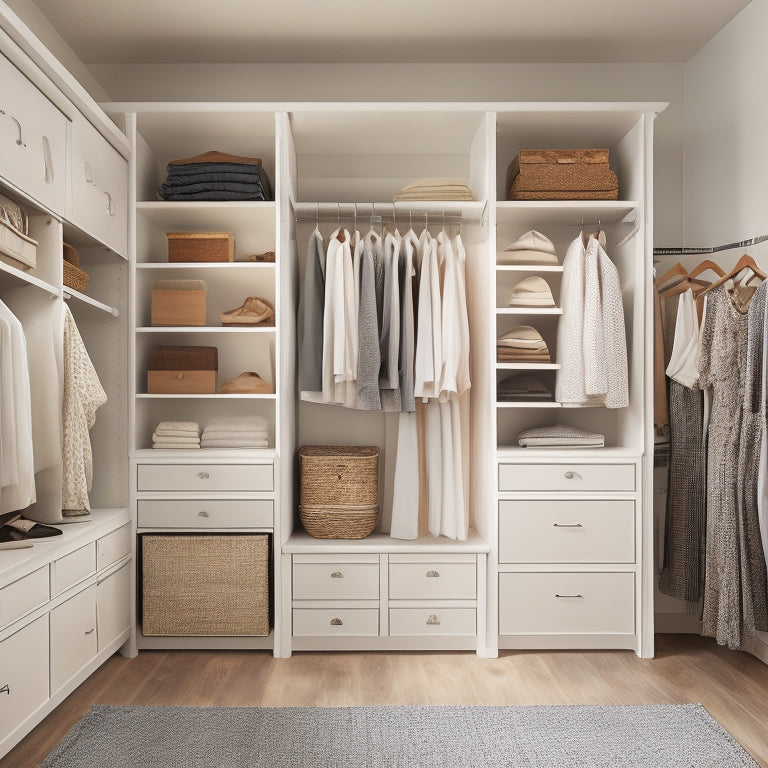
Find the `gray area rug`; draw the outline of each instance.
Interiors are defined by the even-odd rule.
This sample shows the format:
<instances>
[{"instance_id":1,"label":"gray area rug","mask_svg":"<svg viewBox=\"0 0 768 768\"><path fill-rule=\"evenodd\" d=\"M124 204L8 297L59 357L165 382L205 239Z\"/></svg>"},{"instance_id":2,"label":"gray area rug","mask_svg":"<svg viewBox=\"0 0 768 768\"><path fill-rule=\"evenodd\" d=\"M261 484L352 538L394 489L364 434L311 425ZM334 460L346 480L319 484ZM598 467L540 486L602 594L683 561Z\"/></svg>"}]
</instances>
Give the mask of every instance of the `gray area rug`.
<instances>
[{"instance_id":1,"label":"gray area rug","mask_svg":"<svg viewBox=\"0 0 768 768\"><path fill-rule=\"evenodd\" d=\"M42 764L42 768L338 768L344 767L431 768L588 768L677 768L726 768L758 765L700 704L678 705L610 706L460 706L313 708L180 707L157 706L93 706Z\"/></svg>"}]
</instances>

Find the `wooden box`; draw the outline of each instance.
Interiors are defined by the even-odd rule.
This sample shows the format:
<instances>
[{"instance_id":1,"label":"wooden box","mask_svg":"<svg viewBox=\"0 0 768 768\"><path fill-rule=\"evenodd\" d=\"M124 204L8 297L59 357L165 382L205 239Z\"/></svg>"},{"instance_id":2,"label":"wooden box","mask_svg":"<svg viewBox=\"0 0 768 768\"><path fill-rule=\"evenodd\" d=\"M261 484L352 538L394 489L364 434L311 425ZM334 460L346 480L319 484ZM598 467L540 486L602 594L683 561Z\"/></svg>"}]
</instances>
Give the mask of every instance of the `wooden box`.
<instances>
[{"instance_id":1,"label":"wooden box","mask_svg":"<svg viewBox=\"0 0 768 768\"><path fill-rule=\"evenodd\" d=\"M234 262L234 235L230 232L168 232L167 236L168 240L168 261L172 263L185 262Z\"/></svg>"},{"instance_id":2,"label":"wooden box","mask_svg":"<svg viewBox=\"0 0 768 768\"><path fill-rule=\"evenodd\" d=\"M609 166L609 149L582 149L577 150L521 150L509 166L507 181L508 196L510 200L606 200L618 198L618 179Z\"/></svg>"},{"instance_id":3,"label":"wooden box","mask_svg":"<svg viewBox=\"0 0 768 768\"><path fill-rule=\"evenodd\" d=\"M194 280L160 280L155 282L151 296L151 326L206 326L206 285L204 281Z\"/></svg>"},{"instance_id":4,"label":"wooden box","mask_svg":"<svg viewBox=\"0 0 768 768\"><path fill-rule=\"evenodd\" d=\"M147 375L147 393L152 394L215 394L218 365L218 353L216 347L170 346L158 346L151 349L149 369Z\"/></svg>"}]
</instances>

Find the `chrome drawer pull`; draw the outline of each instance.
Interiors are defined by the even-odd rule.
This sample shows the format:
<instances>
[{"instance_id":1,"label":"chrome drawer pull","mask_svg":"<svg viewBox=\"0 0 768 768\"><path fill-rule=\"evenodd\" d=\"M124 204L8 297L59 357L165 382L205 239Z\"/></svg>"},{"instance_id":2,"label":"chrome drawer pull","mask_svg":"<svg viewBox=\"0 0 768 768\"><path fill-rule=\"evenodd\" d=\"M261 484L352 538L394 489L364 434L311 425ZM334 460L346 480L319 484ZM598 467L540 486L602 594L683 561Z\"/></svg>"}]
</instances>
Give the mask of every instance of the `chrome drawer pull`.
<instances>
[{"instance_id":1,"label":"chrome drawer pull","mask_svg":"<svg viewBox=\"0 0 768 768\"><path fill-rule=\"evenodd\" d=\"M583 595L579 594L567 595L569 594L555 594L556 599L557 598L583 598Z\"/></svg>"},{"instance_id":2,"label":"chrome drawer pull","mask_svg":"<svg viewBox=\"0 0 768 768\"><path fill-rule=\"evenodd\" d=\"M567 471L564 475L566 479L576 479L583 480L583 477L577 472L571 471Z\"/></svg>"},{"instance_id":3,"label":"chrome drawer pull","mask_svg":"<svg viewBox=\"0 0 768 768\"><path fill-rule=\"evenodd\" d=\"M344 624L343 623L342 619L338 618L332 618L330 621L330 625L333 626L341 626Z\"/></svg>"},{"instance_id":4,"label":"chrome drawer pull","mask_svg":"<svg viewBox=\"0 0 768 768\"><path fill-rule=\"evenodd\" d=\"M6 684L1 687L0 688L0 694L3 693L10 695L10 690L9 686Z\"/></svg>"},{"instance_id":5,"label":"chrome drawer pull","mask_svg":"<svg viewBox=\"0 0 768 768\"><path fill-rule=\"evenodd\" d=\"M563 524L555 523L554 522L553 527L560 528L579 528L583 527L582 524L578 523L572 524Z\"/></svg>"},{"instance_id":6,"label":"chrome drawer pull","mask_svg":"<svg viewBox=\"0 0 768 768\"><path fill-rule=\"evenodd\" d=\"M431 578L438 578L440 575L438 571L434 570L431 570L426 573L426 577Z\"/></svg>"},{"instance_id":7,"label":"chrome drawer pull","mask_svg":"<svg viewBox=\"0 0 768 768\"><path fill-rule=\"evenodd\" d=\"M26 145L23 141L22 134L22 127L18 119L13 116L9 114L4 110L0 108L0 114L4 115L15 122L17 127L18 133L18 137L15 143L18 146L26 147Z\"/></svg>"},{"instance_id":8,"label":"chrome drawer pull","mask_svg":"<svg viewBox=\"0 0 768 768\"><path fill-rule=\"evenodd\" d=\"M207 472L198 472L196 476L200 479L209 479L210 477L209 473Z\"/></svg>"},{"instance_id":9,"label":"chrome drawer pull","mask_svg":"<svg viewBox=\"0 0 768 768\"><path fill-rule=\"evenodd\" d=\"M95 631L95 628L93 628L85 632L85 636L87 636L91 634Z\"/></svg>"},{"instance_id":10,"label":"chrome drawer pull","mask_svg":"<svg viewBox=\"0 0 768 768\"><path fill-rule=\"evenodd\" d=\"M210 517L210 513L206 510L202 510L198 512L198 516L204 518L208 518Z\"/></svg>"},{"instance_id":11,"label":"chrome drawer pull","mask_svg":"<svg viewBox=\"0 0 768 768\"><path fill-rule=\"evenodd\" d=\"M330 578L335 579L343 579L344 577L343 573L340 571L335 571L330 574Z\"/></svg>"},{"instance_id":12,"label":"chrome drawer pull","mask_svg":"<svg viewBox=\"0 0 768 768\"><path fill-rule=\"evenodd\" d=\"M93 178L91 171L89 162L85 161L85 183L96 187L96 183Z\"/></svg>"},{"instance_id":13,"label":"chrome drawer pull","mask_svg":"<svg viewBox=\"0 0 768 768\"><path fill-rule=\"evenodd\" d=\"M436 615L433 614L428 617L426 621L426 625L428 625L435 626L440 625L440 621Z\"/></svg>"}]
</instances>

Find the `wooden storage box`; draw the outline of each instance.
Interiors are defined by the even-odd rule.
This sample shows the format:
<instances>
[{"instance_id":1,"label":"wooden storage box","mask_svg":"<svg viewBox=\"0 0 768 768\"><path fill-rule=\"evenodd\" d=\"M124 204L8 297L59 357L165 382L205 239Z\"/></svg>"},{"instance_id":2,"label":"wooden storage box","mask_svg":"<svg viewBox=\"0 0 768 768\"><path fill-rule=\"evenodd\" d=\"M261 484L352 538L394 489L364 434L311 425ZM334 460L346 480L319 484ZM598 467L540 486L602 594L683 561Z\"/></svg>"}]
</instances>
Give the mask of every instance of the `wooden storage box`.
<instances>
[{"instance_id":1,"label":"wooden storage box","mask_svg":"<svg viewBox=\"0 0 768 768\"><path fill-rule=\"evenodd\" d=\"M142 631L145 636L265 636L269 634L270 578L269 536L265 534L168 534L164 535L144 534L141 538L142 595L141 599Z\"/></svg>"},{"instance_id":2,"label":"wooden storage box","mask_svg":"<svg viewBox=\"0 0 768 768\"><path fill-rule=\"evenodd\" d=\"M509 166L507 181L508 199L515 200L608 200L618 198L618 179L609 166L609 149L577 149L572 150L521 150Z\"/></svg>"},{"instance_id":3,"label":"wooden storage box","mask_svg":"<svg viewBox=\"0 0 768 768\"><path fill-rule=\"evenodd\" d=\"M172 263L185 262L234 262L234 235L230 232L168 232L167 236L168 240L168 261Z\"/></svg>"},{"instance_id":4,"label":"wooden storage box","mask_svg":"<svg viewBox=\"0 0 768 768\"><path fill-rule=\"evenodd\" d=\"M204 281L196 280L160 280L155 282L151 296L151 326L206 326L206 285Z\"/></svg>"},{"instance_id":5,"label":"wooden storage box","mask_svg":"<svg viewBox=\"0 0 768 768\"><path fill-rule=\"evenodd\" d=\"M147 390L149 394L215 394L218 365L218 353L216 347L174 346L158 346L151 349L149 369L147 375Z\"/></svg>"}]
</instances>

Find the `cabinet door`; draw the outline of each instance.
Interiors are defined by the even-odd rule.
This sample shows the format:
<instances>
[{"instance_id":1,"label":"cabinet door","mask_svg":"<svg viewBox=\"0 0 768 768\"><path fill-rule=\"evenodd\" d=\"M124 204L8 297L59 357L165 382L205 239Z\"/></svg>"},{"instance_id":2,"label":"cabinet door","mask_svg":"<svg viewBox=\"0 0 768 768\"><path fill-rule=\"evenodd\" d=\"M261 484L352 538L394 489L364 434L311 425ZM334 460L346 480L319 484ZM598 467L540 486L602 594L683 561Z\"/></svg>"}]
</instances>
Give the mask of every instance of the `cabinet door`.
<instances>
[{"instance_id":1,"label":"cabinet door","mask_svg":"<svg viewBox=\"0 0 768 768\"><path fill-rule=\"evenodd\" d=\"M0 175L32 197L55 212L64 214L66 193L65 171L67 118L8 59L0 54L0 80L2 87L0 98L0 136Z\"/></svg>"},{"instance_id":2,"label":"cabinet door","mask_svg":"<svg viewBox=\"0 0 768 768\"><path fill-rule=\"evenodd\" d=\"M49 696L48 658L49 652L48 616L44 615L0 643L0 743L46 702Z\"/></svg>"},{"instance_id":3,"label":"cabinet door","mask_svg":"<svg viewBox=\"0 0 768 768\"><path fill-rule=\"evenodd\" d=\"M131 621L130 598L131 575L133 570L131 561L118 570L97 583L97 619L98 651L101 652L121 636L130 626Z\"/></svg>"},{"instance_id":4,"label":"cabinet door","mask_svg":"<svg viewBox=\"0 0 768 768\"><path fill-rule=\"evenodd\" d=\"M51 674L51 694L55 693L97 655L96 610L96 586L92 585L52 610L50 614L50 629L51 645L50 652Z\"/></svg>"},{"instance_id":5,"label":"cabinet door","mask_svg":"<svg viewBox=\"0 0 768 768\"><path fill-rule=\"evenodd\" d=\"M71 221L94 236L117 253L127 256L127 216L128 170L127 162L85 118L78 114L73 122L72 133L70 178Z\"/></svg>"}]
</instances>

